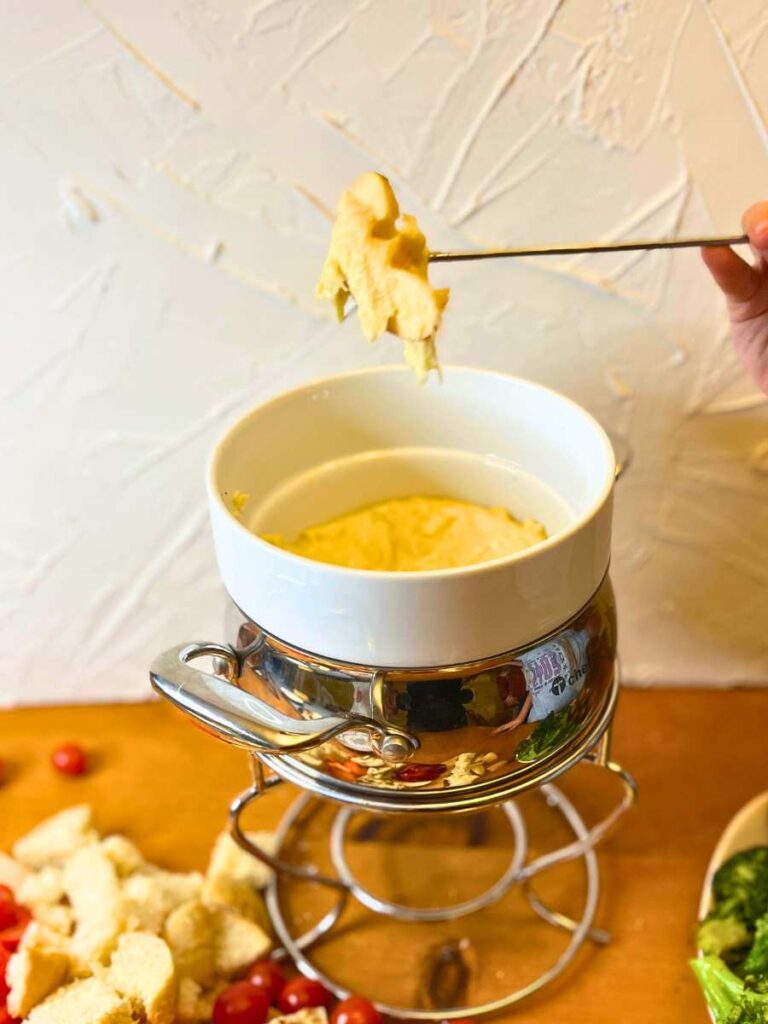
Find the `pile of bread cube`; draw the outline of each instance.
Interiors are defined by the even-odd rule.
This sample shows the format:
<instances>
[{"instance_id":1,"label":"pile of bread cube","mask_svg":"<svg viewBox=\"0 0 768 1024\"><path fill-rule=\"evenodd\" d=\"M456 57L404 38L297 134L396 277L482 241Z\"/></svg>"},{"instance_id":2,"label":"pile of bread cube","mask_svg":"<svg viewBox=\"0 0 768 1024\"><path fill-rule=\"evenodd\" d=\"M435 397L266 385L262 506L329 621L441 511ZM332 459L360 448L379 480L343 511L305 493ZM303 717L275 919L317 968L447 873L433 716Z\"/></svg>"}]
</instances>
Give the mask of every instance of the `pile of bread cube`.
<instances>
[{"instance_id":1,"label":"pile of bread cube","mask_svg":"<svg viewBox=\"0 0 768 1024\"><path fill-rule=\"evenodd\" d=\"M0 878L34 914L7 968L8 1012L32 1024L165 1024L210 1021L214 1001L225 986L255 961L267 956L271 947L269 923L261 891L269 882L270 870L223 833L217 838L206 874L171 872L147 862L134 844L121 834L101 838L94 827L91 808L81 804L58 813L14 844L11 857L0 853ZM249 839L270 853L275 848L271 833L249 833Z\"/></svg>"}]
</instances>

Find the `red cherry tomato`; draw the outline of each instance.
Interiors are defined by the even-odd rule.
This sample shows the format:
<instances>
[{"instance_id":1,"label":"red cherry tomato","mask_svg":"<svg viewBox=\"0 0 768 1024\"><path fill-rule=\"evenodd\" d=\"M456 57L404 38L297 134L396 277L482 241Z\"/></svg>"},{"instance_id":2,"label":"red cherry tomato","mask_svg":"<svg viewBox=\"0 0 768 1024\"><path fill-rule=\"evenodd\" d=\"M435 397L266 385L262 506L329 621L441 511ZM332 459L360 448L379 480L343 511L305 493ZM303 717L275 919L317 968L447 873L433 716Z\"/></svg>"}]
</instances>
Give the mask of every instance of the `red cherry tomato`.
<instances>
[{"instance_id":1,"label":"red cherry tomato","mask_svg":"<svg viewBox=\"0 0 768 1024\"><path fill-rule=\"evenodd\" d=\"M330 1020L331 1024L381 1024L382 1019L380 1013L370 1001L362 997L350 996L337 1004L331 1013Z\"/></svg>"},{"instance_id":2,"label":"red cherry tomato","mask_svg":"<svg viewBox=\"0 0 768 1024\"><path fill-rule=\"evenodd\" d=\"M71 776L78 776L84 774L87 769L87 754L79 745L70 743L61 746L52 752L51 758L53 765L60 773Z\"/></svg>"},{"instance_id":3,"label":"red cherry tomato","mask_svg":"<svg viewBox=\"0 0 768 1024\"><path fill-rule=\"evenodd\" d=\"M214 1024L263 1024L267 1017L270 1006L269 996L262 990L247 981L240 981L230 986L221 993L214 1004L212 1019Z\"/></svg>"},{"instance_id":4,"label":"red cherry tomato","mask_svg":"<svg viewBox=\"0 0 768 1024\"><path fill-rule=\"evenodd\" d=\"M0 884L0 931L15 926L18 922L18 913L19 905L16 903L13 892L7 885Z\"/></svg>"},{"instance_id":5,"label":"red cherry tomato","mask_svg":"<svg viewBox=\"0 0 768 1024\"><path fill-rule=\"evenodd\" d=\"M0 1006L0 1024L22 1024L21 1020L11 1016L9 1012L5 1006Z\"/></svg>"},{"instance_id":6,"label":"red cherry tomato","mask_svg":"<svg viewBox=\"0 0 768 1024\"><path fill-rule=\"evenodd\" d=\"M303 976L299 976L287 982L278 999L278 1008L284 1013L290 1013L306 1008L323 1007L328 1008L333 999L333 995L318 981Z\"/></svg>"},{"instance_id":7,"label":"red cherry tomato","mask_svg":"<svg viewBox=\"0 0 768 1024\"><path fill-rule=\"evenodd\" d=\"M275 1003L286 985L286 979L279 965L273 959L254 962L248 970L246 977L249 983L266 993L270 1001L270 1005Z\"/></svg>"},{"instance_id":8,"label":"red cherry tomato","mask_svg":"<svg viewBox=\"0 0 768 1024\"><path fill-rule=\"evenodd\" d=\"M0 1007L4 1006L8 995L9 989L6 980L6 970L8 961L11 955L10 952L0 946Z\"/></svg>"},{"instance_id":9,"label":"red cherry tomato","mask_svg":"<svg viewBox=\"0 0 768 1024\"><path fill-rule=\"evenodd\" d=\"M0 933L9 928L15 926L18 922L16 908L16 904L12 902L0 902Z\"/></svg>"},{"instance_id":10,"label":"red cherry tomato","mask_svg":"<svg viewBox=\"0 0 768 1024\"><path fill-rule=\"evenodd\" d=\"M406 765L395 773L395 777L398 781L407 782L433 781L445 773L447 767L442 764L411 763Z\"/></svg>"},{"instance_id":11,"label":"red cherry tomato","mask_svg":"<svg viewBox=\"0 0 768 1024\"><path fill-rule=\"evenodd\" d=\"M11 923L0 929L0 946L13 953L17 948L23 934L32 916L28 908L18 904L14 904L9 907Z\"/></svg>"}]
</instances>

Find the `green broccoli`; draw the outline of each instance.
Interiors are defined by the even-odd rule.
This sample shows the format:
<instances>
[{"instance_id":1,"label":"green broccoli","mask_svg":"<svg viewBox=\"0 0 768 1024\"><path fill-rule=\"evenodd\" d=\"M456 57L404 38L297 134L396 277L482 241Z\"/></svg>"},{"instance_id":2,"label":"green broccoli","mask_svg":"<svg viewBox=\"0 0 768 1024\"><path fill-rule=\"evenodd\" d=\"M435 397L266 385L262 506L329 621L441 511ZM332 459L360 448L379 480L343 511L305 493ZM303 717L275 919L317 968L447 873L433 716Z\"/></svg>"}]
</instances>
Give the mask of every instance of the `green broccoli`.
<instances>
[{"instance_id":1,"label":"green broccoli","mask_svg":"<svg viewBox=\"0 0 768 1024\"><path fill-rule=\"evenodd\" d=\"M736 976L718 956L706 956L691 961L691 966L697 978L708 1005L712 1011L718 1024L768 1024L768 995L754 992L747 988L743 980Z\"/></svg>"},{"instance_id":2,"label":"green broccoli","mask_svg":"<svg viewBox=\"0 0 768 1024\"><path fill-rule=\"evenodd\" d=\"M752 944L745 958L739 967L739 973L745 980L746 986L762 993L768 993L768 913L756 921L754 937Z\"/></svg>"},{"instance_id":3,"label":"green broccoli","mask_svg":"<svg viewBox=\"0 0 768 1024\"><path fill-rule=\"evenodd\" d=\"M717 955L730 964L741 961L749 948L752 941L751 933L745 924L734 917L727 917L721 918L714 913L707 916L698 926L696 937L696 946L705 954Z\"/></svg>"},{"instance_id":4,"label":"green broccoli","mask_svg":"<svg viewBox=\"0 0 768 1024\"><path fill-rule=\"evenodd\" d=\"M733 917L743 922L750 930L754 930L757 920L768 912L768 847L762 846L741 851L728 859L715 873L712 886L715 904L715 915L720 918Z\"/></svg>"},{"instance_id":5,"label":"green broccoli","mask_svg":"<svg viewBox=\"0 0 768 1024\"><path fill-rule=\"evenodd\" d=\"M714 907L697 929L697 945L705 956L693 962L693 967L705 996L719 1024L768 1024L768 845L742 851L729 858L715 873L712 885Z\"/></svg>"}]
</instances>

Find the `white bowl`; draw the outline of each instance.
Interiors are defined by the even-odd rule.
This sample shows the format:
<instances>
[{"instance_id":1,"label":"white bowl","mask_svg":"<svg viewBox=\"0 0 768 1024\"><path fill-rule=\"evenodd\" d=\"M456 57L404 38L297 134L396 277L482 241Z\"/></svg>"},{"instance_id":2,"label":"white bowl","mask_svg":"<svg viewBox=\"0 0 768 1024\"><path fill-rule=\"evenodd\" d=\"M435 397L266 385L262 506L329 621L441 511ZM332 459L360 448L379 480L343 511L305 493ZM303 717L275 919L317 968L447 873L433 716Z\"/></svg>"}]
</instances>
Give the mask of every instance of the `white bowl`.
<instances>
[{"instance_id":1,"label":"white bowl","mask_svg":"<svg viewBox=\"0 0 768 1024\"><path fill-rule=\"evenodd\" d=\"M215 549L225 587L245 615L271 634L309 652L340 661L386 667L427 667L475 661L524 646L552 633L587 603L606 574L609 558L615 460L611 444L600 425L582 408L551 390L511 376L474 369L446 367L442 384L419 385L406 367L379 367L324 379L282 394L240 418L216 446L209 468L208 491ZM263 541L256 532L278 532L290 537L305 527L378 500L415 494L448 496L507 508L518 518L538 518L547 528L549 539L523 552L474 566L429 572L373 572L333 566L299 557ZM233 497L238 490L250 496L240 518L234 512Z\"/></svg>"},{"instance_id":2,"label":"white bowl","mask_svg":"<svg viewBox=\"0 0 768 1024\"><path fill-rule=\"evenodd\" d=\"M699 904L698 916L701 921L709 912L712 907L712 885L714 876L723 863L736 853L755 846L768 845L768 790L754 798L741 808L728 824L718 840L707 867ZM708 1014L713 1024L717 1020L712 1010L708 1008ZM698 956L702 955L699 949Z\"/></svg>"}]
</instances>

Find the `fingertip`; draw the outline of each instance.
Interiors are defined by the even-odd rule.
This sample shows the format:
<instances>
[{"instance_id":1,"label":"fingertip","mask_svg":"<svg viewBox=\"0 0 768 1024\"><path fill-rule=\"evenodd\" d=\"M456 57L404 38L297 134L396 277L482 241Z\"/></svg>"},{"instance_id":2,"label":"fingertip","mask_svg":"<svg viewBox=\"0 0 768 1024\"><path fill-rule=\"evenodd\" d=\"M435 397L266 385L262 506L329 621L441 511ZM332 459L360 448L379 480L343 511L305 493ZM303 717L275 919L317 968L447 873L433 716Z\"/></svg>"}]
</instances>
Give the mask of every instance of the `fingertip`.
<instances>
[{"instance_id":1,"label":"fingertip","mask_svg":"<svg viewBox=\"0 0 768 1024\"><path fill-rule=\"evenodd\" d=\"M751 206L743 215L742 224L745 231L748 235L751 243L755 248L768 250L768 201L761 201Z\"/></svg>"}]
</instances>

